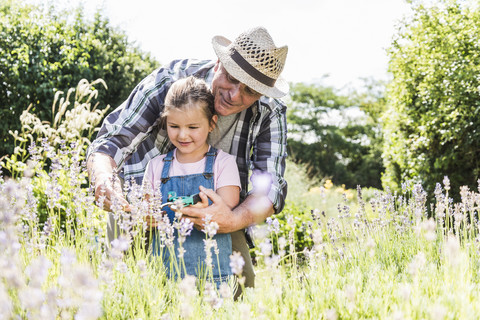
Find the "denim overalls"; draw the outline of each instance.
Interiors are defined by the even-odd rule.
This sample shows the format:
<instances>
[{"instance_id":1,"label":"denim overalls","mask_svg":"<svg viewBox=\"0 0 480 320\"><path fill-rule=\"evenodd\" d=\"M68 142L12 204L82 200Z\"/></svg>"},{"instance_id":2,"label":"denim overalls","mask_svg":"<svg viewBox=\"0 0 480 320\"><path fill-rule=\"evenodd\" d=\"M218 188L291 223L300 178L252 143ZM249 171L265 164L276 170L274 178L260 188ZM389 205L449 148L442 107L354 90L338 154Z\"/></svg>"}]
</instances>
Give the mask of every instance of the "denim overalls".
<instances>
[{"instance_id":1,"label":"denim overalls","mask_svg":"<svg viewBox=\"0 0 480 320\"><path fill-rule=\"evenodd\" d=\"M173 160L173 150L168 153L164 160L164 164L161 177L161 194L163 203L167 202L168 192L175 191L178 196L188 196L198 193L200 185L210 189L214 189L213 168L217 153L215 148L211 147L206 156L206 165L203 173L193 174L182 176L169 176L170 167ZM185 249L184 260L187 274L197 276L205 270L205 261L206 255L204 247L204 239L206 239L206 234L202 231L193 228L190 235L186 237L183 247ZM217 234L212 238L216 240L219 251L219 260L221 275L219 274L219 270L217 257L212 248L213 272L213 276L216 281L225 281L227 276L232 274L229 264L229 258L232 252L232 246L230 234ZM170 251L166 247L160 250L159 236L154 236L152 244L153 254L158 256L162 254L167 273L170 276L177 277L176 272L170 272ZM178 237L177 230L175 230L174 251L177 257L179 246L177 239ZM166 210L171 224L174 220L174 213L169 207ZM181 272L181 276L184 277L184 273L179 262L177 262ZM180 261L176 257L173 261Z\"/></svg>"}]
</instances>

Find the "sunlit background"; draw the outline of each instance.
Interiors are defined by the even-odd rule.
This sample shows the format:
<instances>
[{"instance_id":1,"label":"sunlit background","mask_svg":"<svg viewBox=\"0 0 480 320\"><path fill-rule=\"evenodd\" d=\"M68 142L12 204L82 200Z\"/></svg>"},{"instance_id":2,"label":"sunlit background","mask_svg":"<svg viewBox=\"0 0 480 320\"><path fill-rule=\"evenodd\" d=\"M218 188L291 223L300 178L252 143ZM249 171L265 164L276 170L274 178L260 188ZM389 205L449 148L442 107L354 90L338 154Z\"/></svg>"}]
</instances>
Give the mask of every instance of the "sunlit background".
<instances>
[{"instance_id":1,"label":"sunlit background","mask_svg":"<svg viewBox=\"0 0 480 320\"><path fill-rule=\"evenodd\" d=\"M131 41L135 41L142 50L149 52L163 64L178 58L215 58L210 39L216 35L222 35L232 40L242 31L254 26L262 25L268 29L278 46L287 44L289 48L288 60L284 72L284 77L290 82L318 82L340 88L349 85L355 86L360 78L388 79L386 48L390 45L397 21L409 11L406 0L301 0L297 1L281 0L229 2L217 0L207 1L185 0L174 1L126 0L71 0L55 2L72 9L82 3L87 17L92 16L96 10L100 9L113 25L125 31ZM34 3L46 2L44 0L28 0Z\"/></svg>"}]
</instances>

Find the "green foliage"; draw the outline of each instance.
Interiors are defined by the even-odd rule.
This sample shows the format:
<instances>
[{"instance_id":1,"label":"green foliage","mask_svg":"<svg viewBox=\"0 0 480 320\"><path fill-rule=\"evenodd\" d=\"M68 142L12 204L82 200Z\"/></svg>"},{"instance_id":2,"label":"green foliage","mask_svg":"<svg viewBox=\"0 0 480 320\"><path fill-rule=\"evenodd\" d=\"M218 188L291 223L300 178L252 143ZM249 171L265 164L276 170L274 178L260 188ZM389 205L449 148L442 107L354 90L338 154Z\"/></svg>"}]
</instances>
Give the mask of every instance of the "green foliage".
<instances>
[{"instance_id":1,"label":"green foliage","mask_svg":"<svg viewBox=\"0 0 480 320\"><path fill-rule=\"evenodd\" d=\"M300 83L292 86L290 95L292 100L288 112L289 129L290 133L288 142L289 146L289 151L295 162L309 164L309 178L326 178L331 179L337 184L344 184L350 188L354 188L358 185L377 187L381 187L380 176L383 168L380 156L381 151L379 147L382 138L376 116L383 107L383 98L372 95L371 90L363 93L352 93L348 96L337 93L333 88L316 85L307 85Z\"/></svg>"},{"instance_id":2,"label":"green foliage","mask_svg":"<svg viewBox=\"0 0 480 320\"><path fill-rule=\"evenodd\" d=\"M278 238L283 237L290 240L293 245L294 243L295 252L301 252L306 248L311 248L313 244L313 240L310 236L313 222L312 210L304 204L298 204L288 201L283 211L274 217L274 219L278 219L280 227L278 232L275 235L274 248L278 248ZM293 251L292 247L289 251Z\"/></svg>"},{"instance_id":3,"label":"green foliage","mask_svg":"<svg viewBox=\"0 0 480 320\"><path fill-rule=\"evenodd\" d=\"M441 0L435 6L413 5L413 15L401 24L389 51L390 59L389 68L394 77L388 88L387 99L389 103L389 108L384 117L385 121L384 132L386 144L383 153L386 169L382 181L384 185L398 191L402 181L411 180L420 181L431 195L436 182L441 182L445 175L449 177L453 186L467 185L472 188L476 186L480 171L480 150L478 146L480 142L479 92L480 80L480 11L467 1L453 1ZM451 195L458 199L458 190Z\"/></svg>"},{"instance_id":4,"label":"green foliage","mask_svg":"<svg viewBox=\"0 0 480 320\"><path fill-rule=\"evenodd\" d=\"M76 137L73 128L68 135L61 128L72 128L77 115L86 115L84 120L101 118L101 114L91 111L90 99L96 95L84 81L75 91L75 108L70 112L56 111L57 126L42 125L35 116L27 111L22 115L23 131L15 136L19 143L16 155L23 159L23 144L32 140L42 145L37 148L30 148L32 164L22 163L25 168L22 179L0 179L0 232L2 236L0 258L0 276L1 315L8 319L55 319L59 318L126 319L250 319L392 319L396 318L427 319L476 319L480 311L479 299L480 259L479 231L472 217L478 210L480 193L463 189L462 203L450 203L448 192L437 191L435 204L431 207L426 205L426 194L420 185L405 184L403 193L378 192L369 200L357 194L358 210L349 210L346 201L339 205L339 216L327 216L307 208L298 193L289 200L284 211L263 225L252 226L255 232L264 234L254 251L257 258L255 288L247 288L236 302L233 298L234 279L217 287L208 282L203 284L192 277L177 279L167 277L160 256L154 257L144 248L145 216L148 212L135 197L143 198L142 192L130 197L133 210L122 217L132 223L116 241L108 243L105 236L106 226L104 212L95 206L92 190L81 187L85 178L83 145L88 143L80 129ZM327 197L331 199L338 189L331 182L324 185ZM48 216L46 224L41 222L42 206L36 205L46 200ZM173 235L164 226L157 231L167 238ZM304 181L301 168L294 168L293 173ZM429 208L437 213L435 218L427 218ZM65 100L54 110L63 110ZM171 242L165 246L173 251L173 237ZM86 129L96 123L87 121ZM51 160L49 168L43 165Z\"/></svg>"},{"instance_id":5,"label":"green foliage","mask_svg":"<svg viewBox=\"0 0 480 320\"><path fill-rule=\"evenodd\" d=\"M0 127L0 156L13 153L13 141L7 130L20 130L19 115L31 104L32 110L43 121L54 122L52 108L54 93L60 89L74 86L82 79L94 80L100 78L105 80L109 85L109 90L100 92L98 98L99 106L111 105L116 106L123 102L137 83L159 64L148 55L142 52L128 41L124 33L110 26L109 21L97 13L92 23L83 18L81 7L72 12L59 12L52 8L30 5L11 0L0 1L0 85L0 116L2 120Z\"/></svg>"},{"instance_id":6,"label":"green foliage","mask_svg":"<svg viewBox=\"0 0 480 320\"><path fill-rule=\"evenodd\" d=\"M14 137L15 151L12 155L6 156L0 164L3 169L7 171L8 175L16 179L26 177L30 179L31 185L32 199L35 199L35 207L37 221L42 225L50 218L49 222L64 230L69 228L64 224L68 215L80 214L86 206L85 202L94 202L93 197L87 195L88 179L84 161L87 147L98 125L109 108L99 110L92 106L92 100L98 96L98 90L94 87L102 84L106 87L105 83L101 80L90 83L84 79L79 82L78 87L69 89L66 97L59 97L64 93L59 90L55 96L52 110L55 114L53 124L43 123L36 114L31 113L29 109L23 111L20 117L21 131L10 132Z\"/></svg>"}]
</instances>

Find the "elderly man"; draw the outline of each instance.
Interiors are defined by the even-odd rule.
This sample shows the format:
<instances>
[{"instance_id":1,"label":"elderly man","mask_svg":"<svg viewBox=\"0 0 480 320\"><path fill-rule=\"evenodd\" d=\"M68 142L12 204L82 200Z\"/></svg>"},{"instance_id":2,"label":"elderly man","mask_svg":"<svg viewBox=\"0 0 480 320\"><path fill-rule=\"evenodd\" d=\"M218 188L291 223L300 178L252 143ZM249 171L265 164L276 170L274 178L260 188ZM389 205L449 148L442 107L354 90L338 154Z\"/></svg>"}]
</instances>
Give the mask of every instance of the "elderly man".
<instances>
[{"instance_id":1,"label":"elderly man","mask_svg":"<svg viewBox=\"0 0 480 320\"><path fill-rule=\"evenodd\" d=\"M205 208L186 207L182 211L183 215L189 217L197 227L201 227L205 216L210 215L219 226L218 233L231 233L233 251L240 251L245 261L244 274L246 278L245 286L254 287L254 273L247 243L248 235L245 231L249 226L262 222L271 215L283 209L288 186L284 178L286 151L286 105L279 99L288 93L288 84L281 76L288 50L286 46L276 47L267 30L260 26L242 33L232 42L221 36L214 37L212 43L218 59L214 61L178 60L156 70L137 85L126 101L106 117L97 137L88 150L87 163L90 179L95 182L95 194L97 199L103 195L105 208L109 209L114 199L128 206L119 184L112 183L112 178L118 174L122 179L134 180L141 185L145 168L150 159L171 149L166 133L160 126L160 119L166 94L173 81L192 75L204 79L210 86L215 98L215 109L218 116L217 128L210 134L209 144L235 156L239 170L242 187L240 204L232 211L213 190L202 188L201 196L212 199L212 204ZM252 173L252 181L258 176L267 177L268 187L248 189L249 169Z\"/></svg>"}]
</instances>

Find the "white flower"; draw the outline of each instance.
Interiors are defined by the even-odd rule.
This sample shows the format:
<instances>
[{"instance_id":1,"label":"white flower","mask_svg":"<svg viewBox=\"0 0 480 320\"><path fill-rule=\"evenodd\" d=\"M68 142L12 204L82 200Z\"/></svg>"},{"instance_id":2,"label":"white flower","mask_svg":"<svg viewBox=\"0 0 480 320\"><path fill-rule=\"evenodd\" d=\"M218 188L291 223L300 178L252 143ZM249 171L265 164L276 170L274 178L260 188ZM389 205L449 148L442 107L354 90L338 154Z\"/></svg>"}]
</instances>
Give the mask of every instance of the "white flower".
<instances>
[{"instance_id":1,"label":"white flower","mask_svg":"<svg viewBox=\"0 0 480 320\"><path fill-rule=\"evenodd\" d=\"M446 308L442 305L438 303L434 304L436 305L431 306L430 310L431 318L433 319L440 320L444 319L448 312Z\"/></svg>"},{"instance_id":2,"label":"white flower","mask_svg":"<svg viewBox=\"0 0 480 320\"><path fill-rule=\"evenodd\" d=\"M232 290L229 285L225 282L222 282L220 285L219 290L220 296L224 299L230 299L233 297Z\"/></svg>"},{"instance_id":3,"label":"white flower","mask_svg":"<svg viewBox=\"0 0 480 320\"><path fill-rule=\"evenodd\" d=\"M458 264L460 261L460 244L458 238L452 235L449 235L446 242L444 245L445 247L445 252L447 260L450 264L454 266Z\"/></svg>"},{"instance_id":4,"label":"white flower","mask_svg":"<svg viewBox=\"0 0 480 320\"><path fill-rule=\"evenodd\" d=\"M305 311L306 311L304 306L303 305L299 305L297 309L297 310L296 314L299 319L300 317L300 319L304 317L305 313Z\"/></svg>"},{"instance_id":5,"label":"white flower","mask_svg":"<svg viewBox=\"0 0 480 320\"><path fill-rule=\"evenodd\" d=\"M177 240L180 245L180 246L185 242L186 238L186 237L190 235L194 225L192 221L188 218L185 218L174 222L174 226L178 231L178 238ZM179 247L179 258L183 257L183 253L185 252L182 247L182 253Z\"/></svg>"},{"instance_id":6,"label":"white flower","mask_svg":"<svg viewBox=\"0 0 480 320\"><path fill-rule=\"evenodd\" d=\"M421 228L424 232L424 236L427 241L431 241L435 240L436 236L436 231L435 233L436 225L435 220L432 218L422 222L420 226Z\"/></svg>"},{"instance_id":7,"label":"white flower","mask_svg":"<svg viewBox=\"0 0 480 320\"><path fill-rule=\"evenodd\" d=\"M145 260L142 259L137 261L137 264L136 264L141 276L144 277L146 274L147 268L147 264Z\"/></svg>"},{"instance_id":8,"label":"white flower","mask_svg":"<svg viewBox=\"0 0 480 320\"><path fill-rule=\"evenodd\" d=\"M272 244L270 243L270 239L266 238L263 242L261 242L259 246L260 248L261 254L265 256L270 256L272 252Z\"/></svg>"},{"instance_id":9,"label":"white flower","mask_svg":"<svg viewBox=\"0 0 480 320\"><path fill-rule=\"evenodd\" d=\"M448 177L449 176L444 176L443 183L446 191L449 191L450 189L450 181Z\"/></svg>"},{"instance_id":10,"label":"white flower","mask_svg":"<svg viewBox=\"0 0 480 320\"><path fill-rule=\"evenodd\" d=\"M76 256L74 251L69 249L63 248L61 254L60 261L62 265L62 266L66 266L73 265L76 261Z\"/></svg>"},{"instance_id":11,"label":"white flower","mask_svg":"<svg viewBox=\"0 0 480 320\"><path fill-rule=\"evenodd\" d=\"M198 293L196 286L196 277L191 275L186 275L181 281L179 285L180 292L182 293L182 296L187 297L187 298L196 296Z\"/></svg>"},{"instance_id":12,"label":"white flower","mask_svg":"<svg viewBox=\"0 0 480 320\"><path fill-rule=\"evenodd\" d=\"M31 279L29 285L35 287L40 288L43 283L48 275L48 271L51 266L51 261L47 259L47 258L43 256L39 256L31 262L31 264L27 267L25 271L26 275Z\"/></svg>"},{"instance_id":13,"label":"white flower","mask_svg":"<svg viewBox=\"0 0 480 320\"><path fill-rule=\"evenodd\" d=\"M410 299L411 293L411 286L408 284L404 284L400 285L397 292L398 292L398 296L399 296L406 301L407 301Z\"/></svg>"},{"instance_id":14,"label":"white flower","mask_svg":"<svg viewBox=\"0 0 480 320\"><path fill-rule=\"evenodd\" d=\"M0 319L10 319L12 315L13 306L7 291L6 291L2 282L0 282Z\"/></svg>"},{"instance_id":15,"label":"white flower","mask_svg":"<svg viewBox=\"0 0 480 320\"><path fill-rule=\"evenodd\" d=\"M116 267L116 270L121 273L123 274L127 272L128 271L128 267L125 262L121 261L119 261Z\"/></svg>"},{"instance_id":16,"label":"white flower","mask_svg":"<svg viewBox=\"0 0 480 320\"><path fill-rule=\"evenodd\" d=\"M426 258L424 253L423 252L419 252L412 260L409 265L408 268L409 273L413 276L416 276L419 270L423 268L426 262Z\"/></svg>"},{"instance_id":17,"label":"white flower","mask_svg":"<svg viewBox=\"0 0 480 320\"><path fill-rule=\"evenodd\" d=\"M230 256L230 267L235 275L241 275L243 271L243 268L245 264L245 262L240 252L235 252L231 255Z\"/></svg>"},{"instance_id":18,"label":"white flower","mask_svg":"<svg viewBox=\"0 0 480 320\"><path fill-rule=\"evenodd\" d=\"M75 315L74 319L77 320L93 320L97 319L101 317L103 312L102 310L101 303L93 301L89 301L89 302L82 304Z\"/></svg>"},{"instance_id":19,"label":"white flower","mask_svg":"<svg viewBox=\"0 0 480 320\"><path fill-rule=\"evenodd\" d=\"M19 292L19 297L22 305L25 309L29 309L31 311L38 311L45 300L45 295L42 290L41 288L29 287L27 287Z\"/></svg>"},{"instance_id":20,"label":"white flower","mask_svg":"<svg viewBox=\"0 0 480 320\"><path fill-rule=\"evenodd\" d=\"M244 303L240 303L238 306L238 308L240 312L240 319L249 319L251 318L250 314L251 312L251 308L249 304Z\"/></svg>"},{"instance_id":21,"label":"white flower","mask_svg":"<svg viewBox=\"0 0 480 320\"><path fill-rule=\"evenodd\" d=\"M336 310L334 309L328 309L325 314L325 318L328 320L336 320L338 319L338 315Z\"/></svg>"},{"instance_id":22,"label":"white flower","mask_svg":"<svg viewBox=\"0 0 480 320\"><path fill-rule=\"evenodd\" d=\"M270 232L272 232L276 233L280 232L280 224L278 220L279 219L268 217L266 220L267 225L268 223L268 228Z\"/></svg>"},{"instance_id":23,"label":"white flower","mask_svg":"<svg viewBox=\"0 0 480 320\"><path fill-rule=\"evenodd\" d=\"M216 234L219 227L217 223L213 221L211 221L211 215L207 215L204 220L204 229L201 230L205 233L211 238Z\"/></svg>"},{"instance_id":24,"label":"white flower","mask_svg":"<svg viewBox=\"0 0 480 320\"><path fill-rule=\"evenodd\" d=\"M185 301L182 301L181 305L180 303L180 312L181 318L188 319L192 317L194 311L192 306L191 303Z\"/></svg>"},{"instance_id":25,"label":"white flower","mask_svg":"<svg viewBox=\"0 0 480 320\"><path fill-rule=\"evenodd\" d=\"M218 310L222 305L223 303L223 299L219 298L211 282L206 282L205 285L204 295L203 296L206 302L210 304L210 305L214 310Z\"/></svg>"},{"instance_id":26,"label":"white flower","mask_svg":"<svg viewBox=\"0 0 480 320\"><path fill-rule=\"evenodd\" d=\"M345 295L350 302L355 302L356 296L356 289L355 285L347 285L344 290L345 294Z\"/></svg>"}]
</instances>

